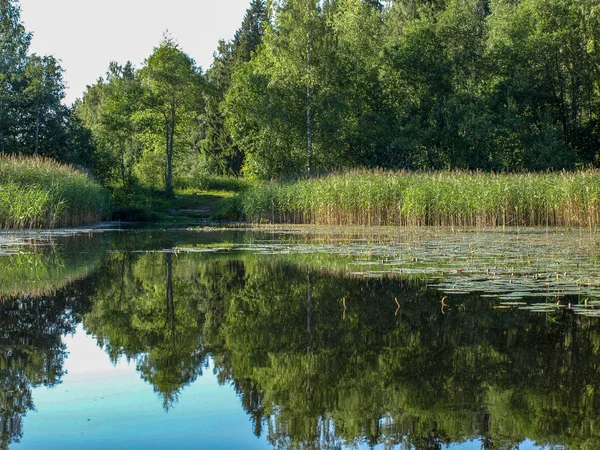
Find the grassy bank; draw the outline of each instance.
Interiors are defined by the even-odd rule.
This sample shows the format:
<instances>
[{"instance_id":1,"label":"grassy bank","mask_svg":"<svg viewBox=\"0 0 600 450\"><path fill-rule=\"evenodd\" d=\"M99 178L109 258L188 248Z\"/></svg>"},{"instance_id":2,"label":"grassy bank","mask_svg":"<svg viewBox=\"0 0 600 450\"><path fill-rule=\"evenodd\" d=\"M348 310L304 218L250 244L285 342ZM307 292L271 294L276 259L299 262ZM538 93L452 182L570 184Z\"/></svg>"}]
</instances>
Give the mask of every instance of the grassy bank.
<instances>
[{"instance_id":1,"label":"grassy bank","mask_svg":"<svg viewBox=\"0 0 600 450\"><path fill-rule=\"evenodd\" d=\"M327 225L399 225L418 226L427 225L450 226L582 226L596 228L600 225L600 170L575 172L514 174L494 174L475 172L446 172L424 173L389 172L354 172L292 182L270 182L256 185L243 192L237 200L245 219L254 222L289 223L305 223Z\"/></svg>"},{"instance_id":2,"label":"grassy bank","mask_svg":"<svg viewBox=\"0 0 600 450\"><path fill-rule=\"evenodd\" d=\"M61 227L88 224L98 221L109 214L109 194L86 175L68 166L60 164L50 159L39 158L1 157L0 162L0 228L42 228Z\"/></svg>"},{"instance_id":3,"label":"grassy bank","mask_svg":"<svg viewBox=\"0 0 600 450\"><path fill-rule=\"evenodd\" d=\"M163 190L139 185L133 186L127 193L120 189L113 189L113 200L116 208L112 215L113 220L137 222L167 222L186 223L192 221L211 219L216 220L239 220L240 210L237 202L234 197L250 187L251 183L241 178L221 176L200 176L192 182L178 183L173 196L166 195Z\"/></svg>"}]
</instances>

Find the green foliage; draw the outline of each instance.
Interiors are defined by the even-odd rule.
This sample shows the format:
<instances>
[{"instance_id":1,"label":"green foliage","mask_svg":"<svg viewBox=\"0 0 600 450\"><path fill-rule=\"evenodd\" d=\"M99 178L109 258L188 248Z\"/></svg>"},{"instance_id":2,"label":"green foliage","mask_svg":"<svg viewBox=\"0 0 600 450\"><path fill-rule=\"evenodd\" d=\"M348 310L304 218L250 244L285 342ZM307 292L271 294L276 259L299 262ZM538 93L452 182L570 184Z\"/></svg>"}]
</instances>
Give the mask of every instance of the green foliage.
<instances>
[{"instance_id":1,"label":"green foliage","mask_svg":"<svg viewBox=\"0 0 600 450\"><path fill-rule=\"evenodd\" d=\"M202 77L193 60L185 53L180 50L177 43L171 38L166 36L150 57L145 62L139 74L144 93L142 116L147 124L147 131L156 148L160 148L161 144L164 151L165 164L161 167L164 178L165 193L172 193L173 187L173 158L176 153L181 154L192 149L196 143L197 138L192 130L196 125L202 104L201 98ZM146 151L153 152L152 147L147 147Z\"/></svg>"},{"instance_id":2,"label":"green foliage","mask_svg":"<svg viewBox=\"0 0 600 450\"><path fill-rule=\"evenodd\" d=\"M187 191L219 191L236 193L246 190L253 184L244 178L210 175L206 174L204 175L200 175L189 181L191 183L179 186Z\"/></svg>"},{"instance_id":3,"label":"green foliage","mask_svg":"<svg viewBox=\"0 0 600 450\"><path fill-rule=\"evenodd\" d=\"M107 216L110 211L109 194L88 176L71 168L48 159L13 157L2 157L0 161L0 227L5 228L42 228L61 227L94 223Z\"/></svg>"},{"instance_id":4,"label":"green foliage","mask_svg":"<svg viewBox=\"0 0 600 450\"><path fill-rule=\"evenodd\" d=\"M171 193L174 188L194 186L197 178L213 175L241 175L260 180L361 168L424 170L544 171L581 168L600 164L600 15L596 0L458 0L383 2L371 0L252 0L240 27L231 40L220 41L211 67L203 75L192 59L167 35L140 69L111 63L106 79L99 79L75 105L75 116L60 103L64 95L62 70L54 57L28 55L30 36L21 24L17 0L3 0L0 4L0 152L44 155L86 166L104 183L128 191L137 183Z\"/></svg>"},{"instance_id":5,"label":"green foliage","mask_svg":"<svg viewBox=\"0 0 600 450\"><path fill-rule=\"evenodd\" d=\"M277 21L266 29L262 45L252 60L234 73L232 85L226 96L226 123L234 141L246 154L244 172L250 176L264 178L292 173L303 173L311 164L311 158L335 160L335 155L321 151L318 124L329 126L324 122L320 122L319 109L326 106L320 102L321 72L328 57L327 32L319 3L312 0L307 2L285 1L274 7ZM314 125L315 129L310 128L311 132L309 140L308 129Z\"/></svg>"},{"instance_id":6,"label":"green foliage","mask_svg":"<svg viewBox=\"0 0 600 450\"><path fill-rule=\"evenodd\" d=\"M171 194L174 185L196 173L198 166L199 115L203 107L202 95L204 82L202 75L192 59L180 49L175 41L167 35L138 71L129 62L123 66L112 61L105 79L101 78L86 90L82 100L76 103L75 108L78 117L90 131L95 146L94 159L91 163L92 171L106 184L124 191L126 195L140 184L147 188L164 190Z\"/></svg>"},{"instance_id":7,"label":"green foliage","mask_svg":"<svg viewBox=\"0 0 600 450\"><path fill-rule=\"evenodd\" d=\"M234 39L220 42L211 68L203 75L192 59L167 35L140 69L111 63L105 79L100 78L75 105L75 116L60 103L64 93L62 70L54 57L28 55L30 37L20 21L18 3L13 0L1 1L0 152L40 154L84 165L103 183L117 189L116 196L134 198L138 189L164 189L170 196L174 189L203 189L213 175L240 175L257 180L328 173L359 168L418 170L482 170L490 172L515 172L572 169L598 165L600 142L600 13L594 0L522 0L469 0L381 2L369 0L305 0L252 1ZM482 185L474 183L471 195L481 198L495 197L496 207L466 206L465 193L433 193L437 185L421 187L419 176L400 194L382 196L387 206L371 204L359 217L338 211L339 201L358 209L358 200L332 199L326 189L310 190L314 198L292 186L276 201L255 192L238 201L253 220L315 220L367 223L596 223L591 207L542 207L523 214L523 201L509 201L493 190L481 193ZM371 179L353 191L372 192Z\"/></svg>"},{"instance_id":8,"label":"green foliage","mask_svg":"<svg viewBox=\"0 0 600 450\"><path fill-rule=\"evenodd\" d=\"M134 118L139 106L139 98L141 94L141 86L133 67L129 61L124 67L112 62L105 80L101 79L94 85L88 88L82 100L77 102L75 109L77 115L91 132L95 146L96 161L93 167L94 173L106 184L114 184L125 190L130 189L135 182L134 168L141 155L141 143L139 137L139 125Z\"/></svg>"},{"instance_id":9,"label":"green foliage","mask_svg":"<svg viewBox=\"0 0 600 450\"><path fill-rule=\"evenodd\" d=\"M55 57L29 54L30 33L26 32L21 22L18 2L14 0L1 0L0 5L0 153L9 154L42 155L68 162L79 162L80 157L86 149L82 147L73 149L69 147L78 131L76 127L71 131L71 111L61 103L64 96L63 70Z\"/></svg>"},{"instance_id":10,"label":"green foliage","mask_svg":"<svg viewBox=\"0 0 600 450\"><path fill-rule=\"evenodd\" d=\"M265 30L264 42L248 64L236 70L226 94L225 120L234 144L245 154L244 172L259 179L302 173L309 162L306 143L309 127L317 171L327 171L358 167L375 167L432 170L456 168L511 171L561 169L595 162L599 143L598 50L598 11L593 0L546 2L535 0L521 2L458 0L443 2L393 2L386 7L366 0L334 0L311 6L306 14L306 2L291 0L272 3L273 24Z\"/></svg>"},{"instance_id":11,"label":"green foliage","mask_svg":"<svg viewBox=\"0 0 600 450\"><path fill-rule=\"evenodd\" d=\"M13 136L16 123L16 108L17 98L12 94L14 85L21 74L26 63L31 34L25 31L24 27L20 20L20 10L17 2L13 0L1 0L0 5L0 151L4 153L9 145L9 140Z\"/></svg>"},{"instance_id":12,"label":"green foliage","mask_svg":"<svg viewBox=\"0 0 600 450\"><path fill-rule=\"evenodd\" d=\"M234 71L251 59L261 43L268 21L266 4L264 0L252 0L240 28L236 32L232 41L220 41L211 67L207 72L208 88L205 92L205 109L201 119L204 136L201 142L202 158L205 166L211 173L222 174L239 175L244 161L244 155L238 146L234 145L229 131L225 126L225 94L230 88Z\"/></svg>"}]
</instances>

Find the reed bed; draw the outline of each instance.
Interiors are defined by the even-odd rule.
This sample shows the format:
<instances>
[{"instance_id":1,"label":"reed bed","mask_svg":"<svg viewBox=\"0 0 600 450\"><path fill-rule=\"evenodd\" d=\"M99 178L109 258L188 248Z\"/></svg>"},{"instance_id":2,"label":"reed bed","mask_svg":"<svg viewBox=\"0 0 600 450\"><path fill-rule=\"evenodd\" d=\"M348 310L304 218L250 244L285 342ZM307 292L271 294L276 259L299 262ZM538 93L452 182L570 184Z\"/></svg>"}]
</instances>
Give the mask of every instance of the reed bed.
<instances>
[{"instance_id":1,"label":"reed bed","mask_svg":"<svg viewBox=\"0 0 600 450\"><path fill-rule=\"evenodd\" d=\"M240 194L239 202L246 220L257 223L297 223L327 225L375 225L481 227L512 226L583 226L596 229L600 224L600 170L585 170L576 172L537 173L515 174L454 171L423 173L373 171L358 171L290 182L267 182L255 185Z\"/></svg>"},{"instance_id":2,"label":"reed bed","mask_svg":"<svg viewBox=\"0 0 600 450\"><path fill-rule=\"evenodd\" d=\"M19 229L28 229L62 227L88 224L98 222L110 212L108 192L83 173L70 166L61 164L50 159L21 157L0 157L0 226L4 229L14 228Z\"/></svg>"}]
</instances>

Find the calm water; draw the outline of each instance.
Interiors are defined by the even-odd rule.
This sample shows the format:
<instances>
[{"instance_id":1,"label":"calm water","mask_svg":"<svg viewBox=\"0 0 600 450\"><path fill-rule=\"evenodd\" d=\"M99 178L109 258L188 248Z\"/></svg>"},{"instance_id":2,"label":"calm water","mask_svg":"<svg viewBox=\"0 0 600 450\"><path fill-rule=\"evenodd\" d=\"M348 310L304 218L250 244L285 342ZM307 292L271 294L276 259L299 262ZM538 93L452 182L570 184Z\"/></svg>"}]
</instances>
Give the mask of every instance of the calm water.
<instances>
[{"instance_id":1,"label":"calm water","mask_svg":"<svg viewBox=\"0 0 600 450\"><path fill-rule=\"evenodd\" d=\"M432 234L409 235L308 232L184 231L141 230L123 232L111 231L65 235L3 235L0 260L0 425L2 448L245 448L412 448L421 449L600 448L600 322L596 292L600 282L594 274L599 255L596 237L576 233Z\"/></svg>"}]
</instances>

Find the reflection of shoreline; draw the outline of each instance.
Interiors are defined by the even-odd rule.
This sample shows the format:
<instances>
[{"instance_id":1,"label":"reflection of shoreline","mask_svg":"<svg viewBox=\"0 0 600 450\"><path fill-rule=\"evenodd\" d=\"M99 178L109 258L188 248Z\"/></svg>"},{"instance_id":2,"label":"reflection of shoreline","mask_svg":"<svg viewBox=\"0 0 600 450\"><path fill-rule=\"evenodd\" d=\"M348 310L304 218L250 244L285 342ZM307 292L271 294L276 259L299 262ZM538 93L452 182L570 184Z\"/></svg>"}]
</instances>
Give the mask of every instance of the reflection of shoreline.
<instances>
[{"instance_id":1,"label":"reflection of shoreline","mask_svg":"<svg viewBox=\"0 0 600 450\"><path fill-rule=\"evenodd\" d=\"M68 238L57 238L27 241L17 240L18 244L7 247L0 247L0 251L4 250L4 254L0 254L0 297L16 299L20 298L52 295L72 282L86 278L96 269L106 249L106 244L99 236L87 235L79 235Z\"/></svg>"},{"instance_id":2,"label":"reflection of shoreline","mask_svg":"<svg viewBox=\"0 0 600 450\"><path fill-rule=\"evenodd\" d=\"M107 246L85 239L38 249L43 268L61 260L63 275L80 263L89 262L90 277L69 284L44 298L4 301L5 319L1 327L7 337L0 362L26 341L30 351L48 344L14 333L14 323L35 334L41 320L78 323L84 314L85 331L94 335L111 360L124 357L136 363L137 375L151 386L168 410L206 370L212 356L220 383L233 384L257 434L267 435L271 441L303 447L334 431L329 437L344 442L362 441L376 443L405 442L416 448L434 448L445 443L484 438L503 449L529 438L544 443L566 442L578 447L600 448L594 425L599 419L600 393L593 387L598 384L600 322L561 311L547 318L518 310L494 310L488 301L473 293L450 297L443 315L440 310L441 292L429 290L418 278L411 282L396 276L371 278L347 271L348 262L322 254L256 254L249 252L200 253L164 249L177 238L167 235L154 240L142 235L131 249L141 244L163 249L155 252L113 251L100 258ZM128 248L125 235L117 246L110 240L111 248ZM69 330L69 323L56 329Z\"/></svg>"},{"instance_id":3,"label":"reflection of shoreline","mask_svg":"<svg viewBox=\"0 0 600 450\"><path fill-rule=\"evenodd\" d=\"M90 267L82 267L80 271L75 271L67 276L66 278L56 282L50 281L42 282L44 286L27 287L21 290L8 288L0 282L0 298L4 300L10 299L15 300L24 300L37 297L55 295L58 291L63 289L73 282L82 280L88 277L95 269L97 265ZM38 279L31 282L37 284L39 284Z\"/></svg>"}]
</instances>

